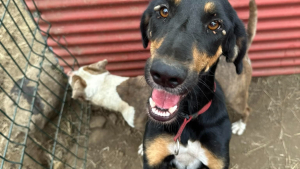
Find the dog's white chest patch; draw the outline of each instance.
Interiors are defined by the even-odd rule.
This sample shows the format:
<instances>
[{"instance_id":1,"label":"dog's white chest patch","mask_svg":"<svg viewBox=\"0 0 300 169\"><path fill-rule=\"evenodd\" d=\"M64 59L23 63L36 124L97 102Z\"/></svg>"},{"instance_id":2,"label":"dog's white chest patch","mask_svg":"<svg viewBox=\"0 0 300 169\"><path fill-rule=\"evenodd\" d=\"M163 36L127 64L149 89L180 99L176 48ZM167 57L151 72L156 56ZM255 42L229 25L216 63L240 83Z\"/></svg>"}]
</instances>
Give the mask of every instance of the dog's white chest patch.
<instances>
[{"instance_id":1,"label":"dog's white chest patch","mask_svg":"<svg viewBox=\"0 0 300 169\"><path fill-rule=\"evenodd\" d=\"M175 158L173 161L173 162L176 166L179 169L197 169L200 165L202 163L205 165L209 164L208 163L208 159L205 154L205 150L201 145L199 141L191 142L193 141L188 141L188 142L187 146L180 145L179 153ZM169 150L174 154L175 154L176 144L177 143L173 143L169 145Z\"/></svg>"}]
</instances>

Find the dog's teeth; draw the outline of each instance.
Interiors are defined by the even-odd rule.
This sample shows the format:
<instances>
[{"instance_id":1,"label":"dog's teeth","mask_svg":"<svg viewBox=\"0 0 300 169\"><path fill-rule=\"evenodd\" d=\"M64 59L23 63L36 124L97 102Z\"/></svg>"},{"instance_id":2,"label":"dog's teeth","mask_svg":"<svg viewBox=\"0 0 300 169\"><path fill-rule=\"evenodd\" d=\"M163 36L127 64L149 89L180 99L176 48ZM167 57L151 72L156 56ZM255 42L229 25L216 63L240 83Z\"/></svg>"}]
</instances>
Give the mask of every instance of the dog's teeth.
<instances>
[{"instance_id":1,"label":"dog's teeth","mask_svg":"<svg viewBox=\"0 0 300 169\"><path fill-rule=\"evenodd\" d=\"M177 105L176 105L173 107L169 108L169 112L172 114L176 111L177 107Z\"/></svg>"},{"instance_id":2,"label":"dog's teeth","mask_svg":"<svg viewBox=\"0 0 300 169\"><path fill-rule=\"evenodd\" d=\"M155 110L155 108L150 109L152 110L153 113Z\"/></svg>"},{"instance_id":3,"label":"dog's teeth","mask_svg":"<svg viewBox=\"0 0 300 169\"><path fill-rule=\"evenodd\" d=\"M159 111L159 115L163 117L165 117L165 112L161 111Z\"/></svg>"},{"instance_id":4,"label":"dog's teeth","mask_svg":"<svg viewBox=\"0 0 300 169\"><path fill-rule=\"evenodd\" d=\"M153 113L159 116L166 117L170 116L170 113L165 111L162 111L154 107L151 108L153 109L151 109ZM176 105L175 109L175 111L177 107Z\"/></svg>"},{"instance_id":5,"label":"dog's teeth","mask_svg":"<svg viewBox=\"0 0 300 169\"><path fill-rule=\"evenodd\" d=\"M167 113L164 113L165 118L166 117L170 116L170 113L166 112Z\"/></svg>"},{"instance_id":6,"label":"dog's teeth","mask_svg":"<svg viewBox=\"0 0 300 169\"><path fill-rule=\"evenodd\" d=\"M154 108L152 108L152 112L156 114L156 109Z\"/></svg>"},{"instance_id":7,"label":"dog's teeth","mask_svg":"<svg viewBox=\"0 0 300 169\"><path fill-rule=\"evenodd\" d=\"M150 105L153 109L156 105L154 101L153 101L151 97L150 96L149 100Z\"/></svg>"}]
</instances>

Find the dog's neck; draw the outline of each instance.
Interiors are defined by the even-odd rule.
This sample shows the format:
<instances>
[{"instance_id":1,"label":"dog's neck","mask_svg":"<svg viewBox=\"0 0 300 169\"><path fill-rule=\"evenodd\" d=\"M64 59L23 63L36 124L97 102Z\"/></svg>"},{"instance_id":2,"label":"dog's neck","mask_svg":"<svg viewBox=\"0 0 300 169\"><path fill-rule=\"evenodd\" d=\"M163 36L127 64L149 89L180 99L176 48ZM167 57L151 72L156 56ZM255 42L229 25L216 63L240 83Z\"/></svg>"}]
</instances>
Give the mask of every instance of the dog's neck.
<instances>
[{"instance_id":1,"label":"dog's neck","mask_svg":"<svg viewBox=\"0 0 300 169\"><path fill-rule=\"evenodd\" d=\"M195 86L187 96L186 99L187 100L185 104L186 105L184 111L188 113L188 115L191 115L198 112L201 109L211 100L214 98L215 82L215 73L217 65L216 63L215 65L211 67L209 71L204 74L199 75L197 86Z\"/></svg>"}]
</instances>

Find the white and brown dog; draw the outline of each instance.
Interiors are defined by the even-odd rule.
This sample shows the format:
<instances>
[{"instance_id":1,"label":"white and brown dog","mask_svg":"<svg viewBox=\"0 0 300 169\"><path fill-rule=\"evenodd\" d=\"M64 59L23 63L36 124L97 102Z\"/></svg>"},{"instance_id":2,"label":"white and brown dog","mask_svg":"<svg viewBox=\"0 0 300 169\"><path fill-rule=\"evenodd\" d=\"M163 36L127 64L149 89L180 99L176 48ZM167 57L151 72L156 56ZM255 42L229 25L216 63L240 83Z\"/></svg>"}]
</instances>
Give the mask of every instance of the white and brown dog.
<instances>
[{"instance_id":1,"label":"white and brown dog","mask_svg":"<svg viewBox=\"0 0 300 169\"><path fill-rule=\"evenodd\" d=\"M68 73L69 77L69 82L73 90L72 95L72 99L77 99L83 101L89 101L93 105L101 107L121 113L128 125L139 130L140 131L144 131L145 124L147 119L147 115L144 111L145 105L151 89L148 87L143 76L133 77L134 78L116 76L111 74L106 70L107 60L105 60L86 66L80 67L79 70Z\"/></svg>"}]
</instances>

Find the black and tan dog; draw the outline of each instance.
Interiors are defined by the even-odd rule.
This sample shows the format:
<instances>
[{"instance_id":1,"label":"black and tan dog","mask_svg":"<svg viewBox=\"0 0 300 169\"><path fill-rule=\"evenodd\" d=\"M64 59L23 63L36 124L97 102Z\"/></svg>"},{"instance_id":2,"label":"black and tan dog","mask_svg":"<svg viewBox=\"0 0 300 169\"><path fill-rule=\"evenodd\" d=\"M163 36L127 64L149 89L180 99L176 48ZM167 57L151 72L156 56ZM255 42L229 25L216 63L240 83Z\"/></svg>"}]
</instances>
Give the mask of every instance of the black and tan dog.
<instances>
[{"instance_id":1,"label":"black and tan dog","mask_svg":"<svg viewBox=\"0 0 300 169\"><path fill-rule=\"evenodd\" d=\"M243 59L247 50L247 35L243 24L227 0L153 0L143 14L140 27L145 48L150 40L151 44L151 58L148 59L145 70L145 77L148 83L153 89L148 106L148 112L150 119L147 123L144 138L144 168L164 168L175 167L181 169L194 169L203 168L218 169L229 168L229 143L231 136L231 126L225 105L224 96L219 84L215 80L215 73L220 56L224 55L228 62L233 62L236 68L236 73L240 74L243 69Z\"/></svg>"}]
</instances>

